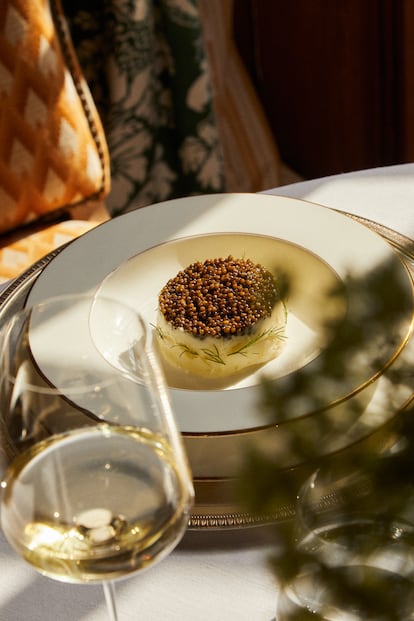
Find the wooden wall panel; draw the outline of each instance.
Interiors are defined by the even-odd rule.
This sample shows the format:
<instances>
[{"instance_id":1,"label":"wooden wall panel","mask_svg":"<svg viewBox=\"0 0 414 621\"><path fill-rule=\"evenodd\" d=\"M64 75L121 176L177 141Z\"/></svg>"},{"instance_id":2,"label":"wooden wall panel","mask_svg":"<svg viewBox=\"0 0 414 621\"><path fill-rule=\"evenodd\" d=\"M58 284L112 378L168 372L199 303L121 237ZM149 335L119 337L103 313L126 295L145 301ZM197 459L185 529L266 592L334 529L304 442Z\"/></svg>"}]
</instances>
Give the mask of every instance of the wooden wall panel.
<instances>
[{"instance_id":1,"label":"wooden wall panel","mask_svg":"<svg viewBox=\"0 0 414 621\"><path fill-rule=\"evenodd\" d=\"M403 0L402 4L401 29L400 42L401 40L401 56L399 59L402 74L401 85L401 107L400 111L401 117L403 141L402 142L400 156L405 161L409 161L414 162L414 4L413 0Z\"/></svg>"},{"instance_id":2,"label":"wooden wall panel","mask_svg":"<svg viewBox=\"0 0 414 621\"><path fill-rule=\"evenodd\" d=\"M408 39L406 30L414 31L414 2L409 0L296 0L235 0L235 34L241 54L251 75L263 104L282 156L286 163L307 178L399 162L413 155L407 144L407 137L414 134L414 114L410 114L405 94L414 92L413 36ZM412 60L407 64L409 53Z\"/></svg>"}]
</instances>

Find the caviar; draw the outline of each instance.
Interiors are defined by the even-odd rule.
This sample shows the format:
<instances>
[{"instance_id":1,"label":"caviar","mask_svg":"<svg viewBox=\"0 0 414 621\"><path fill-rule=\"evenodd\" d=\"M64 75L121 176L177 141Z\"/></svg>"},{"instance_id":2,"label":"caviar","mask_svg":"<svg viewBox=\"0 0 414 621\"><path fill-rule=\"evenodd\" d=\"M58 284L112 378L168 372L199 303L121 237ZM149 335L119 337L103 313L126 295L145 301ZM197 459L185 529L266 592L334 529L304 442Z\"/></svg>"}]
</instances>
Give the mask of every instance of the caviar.
<instances>
[{"instance_id":1,"label":"caviar","mask_svg":"<svg viewBox=\"0 0 414 621\"><path fill-rule=\"evenodd\" d=\"M164 286L159 295L159 307L166 321L176 328L180 328L197 337L228 337L248 334L259 320L270 316L279 296L275 280L271 273L259 264L254 264L250 259L237 259L229 256L225 258L209 259L202 263L197 261L181 271Z\"/></svg>"}]
</instances>

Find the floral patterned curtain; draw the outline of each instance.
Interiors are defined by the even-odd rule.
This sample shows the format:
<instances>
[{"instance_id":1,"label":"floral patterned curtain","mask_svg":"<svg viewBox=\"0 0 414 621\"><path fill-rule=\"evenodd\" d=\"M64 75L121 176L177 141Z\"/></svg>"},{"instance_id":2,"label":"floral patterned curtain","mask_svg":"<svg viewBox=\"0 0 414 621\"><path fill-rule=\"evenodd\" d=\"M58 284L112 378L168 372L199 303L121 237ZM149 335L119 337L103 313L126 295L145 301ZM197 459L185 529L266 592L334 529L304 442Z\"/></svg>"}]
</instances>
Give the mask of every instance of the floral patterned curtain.
<instances>
[{"instance_id":1,"label":"floral patterned curtain","mask_svg":"<svg viewBox=\"0 0 414 621\"><path fill-rule=\"evenodd\" d=\"M126 211L132 206L136 207L178 196L223 191L225 187L219 138L216 128L196 1L187 0L178 1L148 0L105 0L89 1L67 0L64 5L78 57L98 108L104 125L111 157L112 189L107 201L108 208L112 215Z\"/></svg>"},{"instance_id":2,"label":"floral patterned curtain","mask_svg":"<svg viewBox=\"0 0 414 621\"><path fill-rule=\"evenodd\" d=\"M227 108L225 94L218 92L227 77L220 72L220 59L214 58L214 46L207 44L215 35L211 28L217 31L217 36L222 36L217 27L221 22L228 23L232 4L229 0L61 0L80 63L100 114L107 138L111 160L111 191L106 204L112 216L132 209L174 197L229 191L255 191L278 184L278 154L271 142L265 162L267 186L254 188L249 182L233 188L229 182L229 171L237 171L238 180L248 179L252 166L252 144L257 138L247 143L249 152L247 159L234 151L233 146L238 150L237 141L227 140L241 133L222 116L221 126L217 122L217 109ZM228 108L234 124L238 114L232 114L238 99L233 95L233 108ZM231 50L228 42L216 48L227 53ZM242 120L242 124L251 123L254 132L254 117ZM263 142L258 141L258 148L263 149ZM215 71L210 70L212 63L216 64ZM226 19L221 19L222 9Z\"/></svg>"}]
</instances>

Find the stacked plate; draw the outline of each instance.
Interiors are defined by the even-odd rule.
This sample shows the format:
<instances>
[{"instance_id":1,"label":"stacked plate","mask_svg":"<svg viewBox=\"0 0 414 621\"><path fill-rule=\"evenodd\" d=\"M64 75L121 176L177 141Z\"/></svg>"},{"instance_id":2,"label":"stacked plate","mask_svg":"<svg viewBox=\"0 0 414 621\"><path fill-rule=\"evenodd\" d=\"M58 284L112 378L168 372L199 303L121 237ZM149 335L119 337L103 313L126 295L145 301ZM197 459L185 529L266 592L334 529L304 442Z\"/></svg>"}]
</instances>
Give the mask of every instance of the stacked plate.
<instances>
[{"instance_id":1,"label":"stacked plate","mask_svg":"<svg viewBox=\"0 0 414 621\"><path fill-rule=\"evenodd\" d=\"M301 466L296 455L289 448L286 433L302 433L323 455L337 454L365 442L387 442L390 423L411 398L413 388L406 372L413 360L413 288L410 270L405 258L375 232L343 214L315 204L277 196L242 194L219 194L168 201L125 214L95 228L46 259L1 296L3 317L18 305L28 305L57 294L86 291L119 299L140 311L148 323L155 326L159 291L170 278L193 262L230 255L248 258L288 278L286 339L281 354L268 364L228 380L205 380L166 368L173 404L186 446L196 486L196 503L191 526L200 529L247 526L257 521L234 506L230 488L251 443L279 461L281 469ZM263 405L263 379L279 406L265 412ZM299 379L315 389L303 394L298 393ZM282 506L273 519L286 519L290 509ZM321 372L331 365L333 374L320 384ZM321 437L320 417L329 422ZM331 360L342 363L332 367Z\"/></svg>"}]
</instances>

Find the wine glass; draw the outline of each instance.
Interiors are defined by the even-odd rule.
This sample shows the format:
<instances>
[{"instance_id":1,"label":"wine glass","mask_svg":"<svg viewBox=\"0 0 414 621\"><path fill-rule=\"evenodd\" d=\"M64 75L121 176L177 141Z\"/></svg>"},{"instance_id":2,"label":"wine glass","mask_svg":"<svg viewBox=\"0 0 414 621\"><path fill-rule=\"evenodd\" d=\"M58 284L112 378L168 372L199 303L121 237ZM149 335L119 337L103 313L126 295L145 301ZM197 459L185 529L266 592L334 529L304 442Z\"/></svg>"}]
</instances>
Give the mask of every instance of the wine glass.
<instances>
[{"instance_id":1,"label":"wine glass","mask_svg":"<svg viewBox=\"0 0 414 621\"><path fill-rule=\"evenodd\" d=\"M408 495L401 501L404 491L394 482L395 495L378 486L370 471L355 469L349 462L345 465L320 467L305 483L298 494L296 528L297 548L296 573L280 591L276 617L278 621L305 619L337 621L374 621L379 619L401 621L414 620L414 543L413 498Z\"/></svg>"},{"instance_id":2,"label":"wine glass","mask_svg":"<svg viewBox=\"0 0 414 621\"><path fill-rule=\"evenodd\" d=\"M50 299L18 312L4 325L0 333L0 403L1 527L11 547L42 574L60 581L76 583L103 583L110 621L117 621L113 581L149 566L169 553L184 535L193 501L192 480L179 432L176 426L161 368L151 344L151 333L136 311L114 300L86 295L63 296Z\"/></svg>"}]
</instances>

